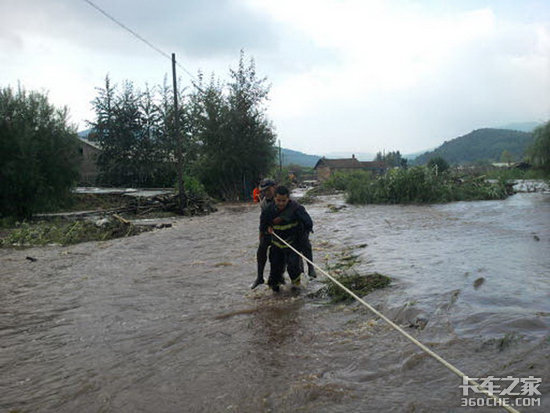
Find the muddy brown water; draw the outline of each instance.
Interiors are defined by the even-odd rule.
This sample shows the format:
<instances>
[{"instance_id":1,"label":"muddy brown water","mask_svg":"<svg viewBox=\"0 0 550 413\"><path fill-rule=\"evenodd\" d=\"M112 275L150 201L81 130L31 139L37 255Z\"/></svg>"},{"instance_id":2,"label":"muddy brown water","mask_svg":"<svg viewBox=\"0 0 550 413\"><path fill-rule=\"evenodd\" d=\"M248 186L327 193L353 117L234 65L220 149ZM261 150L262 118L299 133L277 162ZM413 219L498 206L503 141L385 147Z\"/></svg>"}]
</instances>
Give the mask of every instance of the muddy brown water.
<instances>
[{"instance_id":1,"label":"muddy brown water","mask_svg":"<svg viewBox=\"0 0 550 413\"><path fill-rule=\"evenodd\" d=\"M210 216L178 220L173 227L125 239L63 247L0 250L0 410L82 412L352 412L478 412L499 410L461 407L460 379L358 305L329 305L327 299L307 296L319 287L319 281L309 282L298 295L286 289L276 296L263 286L254 291L247 289L255 274L255 252L259 212L254 205L226 205ZM367 300L454 365L472 377L541 377L541 406L519 410L539 413L549 409L550 369L550 194L518 194L506 200L427 206L349 206L331 214L327 204L342 204L340 197L327 198L307 207L315 221L314 258L320 265L347 247L360 257L359 272L378 271L393 278L392 287L369 294Z\"/></svg>"}]
</instances>

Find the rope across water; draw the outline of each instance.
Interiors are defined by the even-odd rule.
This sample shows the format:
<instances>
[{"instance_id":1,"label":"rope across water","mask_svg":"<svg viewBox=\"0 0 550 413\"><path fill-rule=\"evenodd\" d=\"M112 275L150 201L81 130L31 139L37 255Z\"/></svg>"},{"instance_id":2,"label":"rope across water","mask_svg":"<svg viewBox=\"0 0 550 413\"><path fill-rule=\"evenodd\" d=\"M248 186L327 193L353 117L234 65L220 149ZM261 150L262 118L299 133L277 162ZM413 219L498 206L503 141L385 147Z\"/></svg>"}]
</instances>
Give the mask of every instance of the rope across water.
<instances>
[{"instance_id":1,"label":"rope across water","mask_svg":"<svg viewBox=\"0 0 550 413\"><path fill-rule=\"evenodd\" d=\"M501 407L507 411L513 413L518 413L520 412L509 405L499 397L480 385L478 382L472 379L464 373L423 344L408 333L373 307L346 287L335 278L307 258L301 253L274 232L271 234L301 257L311 264L333 282L370 311L383 320L405 337L429 355L461 378L465 379L488 397L495 400L495 405Z\"/></svg>"}]
</instances>

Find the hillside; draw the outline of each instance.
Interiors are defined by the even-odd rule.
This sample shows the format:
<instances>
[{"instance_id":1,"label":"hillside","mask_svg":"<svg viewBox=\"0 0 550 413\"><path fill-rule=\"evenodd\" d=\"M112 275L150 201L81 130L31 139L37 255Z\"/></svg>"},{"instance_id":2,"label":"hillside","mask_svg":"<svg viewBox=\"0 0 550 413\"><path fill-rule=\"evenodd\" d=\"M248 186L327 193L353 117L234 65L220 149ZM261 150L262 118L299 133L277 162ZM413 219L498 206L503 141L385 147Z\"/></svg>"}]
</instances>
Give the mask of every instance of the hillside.
<instances>
[{"instance_id":1,"label":"hillside","mask_svg":"<svg viewBox=\"0 0 550 413\"><path fill-rule=\"evenodd\" d=\"M288 149L282 148L282 153L283 165L286 166L291 164L296 165L307 167L313 167L317 162L320 158L320 156L312 155L305 154L305 153Z\"/></svg>"},{"instance_id":2,"label":"hillside","mask_svg":"<svg viewBox=\"0 0 550 413\"><path fill-rule=\"evenodd\" d=\"M520 131L501 129L478 129L466 135L445 142L440 146L432 151L427 152L417 157L413 163L418 165L424 164L432 157L440 156L450 163L453 164L473 162L478 160L499 161L504 150L511 154L514 160L520 160L524 156L525 150L533 141L532 134Z\"/></svg>"}]
</instances>

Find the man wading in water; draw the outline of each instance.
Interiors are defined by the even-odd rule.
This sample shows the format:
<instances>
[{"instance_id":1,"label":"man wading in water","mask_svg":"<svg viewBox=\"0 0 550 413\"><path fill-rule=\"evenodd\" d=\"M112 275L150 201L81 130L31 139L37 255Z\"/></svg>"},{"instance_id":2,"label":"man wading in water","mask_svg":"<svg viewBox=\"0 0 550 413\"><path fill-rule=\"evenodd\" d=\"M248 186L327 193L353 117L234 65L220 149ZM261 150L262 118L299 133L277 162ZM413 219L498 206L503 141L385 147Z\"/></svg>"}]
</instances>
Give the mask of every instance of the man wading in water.
<instances>
[{"instance_id":1,"label":"man wading in water","mask_svg":"<svg viewBox=\"0 0 550 413\"><path fill-rule=\"evenodd\" d=\"M260 233L276 234L298 250L303 250L302 245L304 238L304 234L309 234L313 228L313 221L303 206L289 198L289 190L283 186L278 186L275 191L274 203L263 210L260 219ZM277 238L272 235L269 255L270 267L270 275L267 284L277 293L280 285L284 283L283 274L286 266L289 275L294 286L299 286L302 269L300 257L291 249Z\"/></svg>"}]
</instances>

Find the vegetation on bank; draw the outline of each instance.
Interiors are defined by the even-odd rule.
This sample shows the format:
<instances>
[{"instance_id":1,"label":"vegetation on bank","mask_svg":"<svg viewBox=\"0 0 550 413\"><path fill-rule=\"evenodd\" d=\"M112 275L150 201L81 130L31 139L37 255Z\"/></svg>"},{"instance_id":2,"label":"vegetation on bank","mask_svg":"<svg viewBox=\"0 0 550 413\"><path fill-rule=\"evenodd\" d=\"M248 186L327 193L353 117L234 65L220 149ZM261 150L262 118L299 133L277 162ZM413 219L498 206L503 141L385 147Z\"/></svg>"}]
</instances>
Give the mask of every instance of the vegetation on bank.
<instances>
[{"instance_id":1,"label":"vegetation on bank","mask_svg":"<svg viewBox=\"0 0 550 413\"><path fill-rule=\"evenodd\" d=\"M416 166L418 167L392 169L382 176L374 176L368 172L360 171L349 173L336 173L322 185L326 189L346 191L346 202L353 204L375 204L442 203L456 201L485 200L504 199L511 193L504 180L500 180L495 183L487 182L484 177L477 177L463 176L447 171L439 172L437 167Z\"/></svg>"},{"instance_id":2,"label":"vegetation on bank","mask_svg":"<svg viewBox=\"0 0 550 413\"><path fill-rule=\"evenodd\" d=\"M16 217L0 218L0 247L27 246L39 246L51 244L66 245L90 241L100 241L123 237L137 235L154 227L163 228L172 224L160 222L143 224L135 220L169 218L179 215L177 209L176 194L164 194L141 198L119 194L106 194L72 193L61 213L37 215L30 220L19 221ZM189 179L188 204L184 214L189 215L201 215L215 210L207 196L201 197L201 188Z\"/></svg>"},{"instance_id":3,"label":"vegetation on bank","mask_svg":"<svg viewBox=\"0 0 550 413\"><path fill-rule=\"evenodd\" d=\"M16 91L9 87L0 89L0 218L8 216L24 219L39 211L53 210L65 204L70 196L70 188L77 183L78 176L78 143L76 131L68 124L67 109L57 109L49 103L47 95L37 92L28 92L20 87Z\"/></svg>"},{"instance_id":4,"label":"vegetation on bank","mask_svg":"<svg viewBox=\"0 0 550 413\"><path fill-rule=\"evenodd\" d=\"M151 230L153 227L139 227L123 220L113 219L106 219L99 223L88 221L70 221L58 219L53 221L49 221L14 223L10 225L4 221L4 227L0 232L0 247L16 247L41 246L55 244L64 246L83 242L94 241L100 241L136 235L145 231Z\"/></svg>"},{"instance_id":5,"label":"vegetation on bank","mask_svg":"<svg viewBox=\"0 0 550 413\"><path fill-rule=\"evenodd\" d=\"M550 177L550 120L543 125L534 130L534 141L532 145L528 150L528 155L534 166L540 169L545 173L547 177Z\"/></svg>"}]
</instances>

